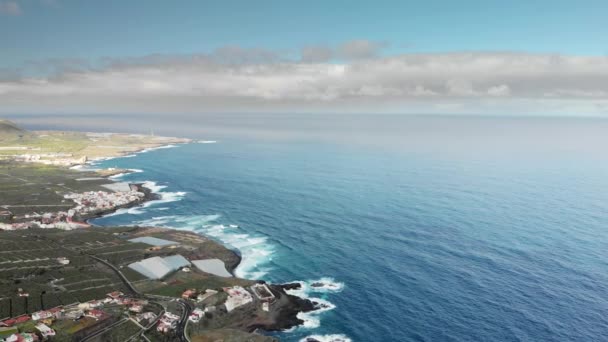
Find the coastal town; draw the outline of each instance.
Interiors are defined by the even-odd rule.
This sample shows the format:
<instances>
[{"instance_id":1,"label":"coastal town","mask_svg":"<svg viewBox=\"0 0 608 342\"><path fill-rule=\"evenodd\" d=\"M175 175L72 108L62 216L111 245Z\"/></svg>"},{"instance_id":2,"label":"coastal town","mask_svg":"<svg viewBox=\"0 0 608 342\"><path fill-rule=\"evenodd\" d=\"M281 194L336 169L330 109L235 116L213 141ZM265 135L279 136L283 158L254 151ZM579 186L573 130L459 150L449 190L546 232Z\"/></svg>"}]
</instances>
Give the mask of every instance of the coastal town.
<instances>
[{"instance_id":1,"label":"coastal town","mask_svg":"<svg viewBox=\"0 0 608 342\"><path fill-rule=\"evenodd\" d=\"M135 184L129 184L129 190L125 191L116 191L112 192L104 191L90 191L82 193L70 193L63 195L64 199L74 202L75 206L66 211L35 213L25 214L21 216L15 215L9 210L11 206L5 205L0 214L0 230L11 230L28 229L33 227L40 228L52 228L68 230L89 227L89 224L83 221L88 218L117 210L119 208L124 208L142 203L145 199L149 191L143 190L141 185Z\"/></svg>"}]
</instances>

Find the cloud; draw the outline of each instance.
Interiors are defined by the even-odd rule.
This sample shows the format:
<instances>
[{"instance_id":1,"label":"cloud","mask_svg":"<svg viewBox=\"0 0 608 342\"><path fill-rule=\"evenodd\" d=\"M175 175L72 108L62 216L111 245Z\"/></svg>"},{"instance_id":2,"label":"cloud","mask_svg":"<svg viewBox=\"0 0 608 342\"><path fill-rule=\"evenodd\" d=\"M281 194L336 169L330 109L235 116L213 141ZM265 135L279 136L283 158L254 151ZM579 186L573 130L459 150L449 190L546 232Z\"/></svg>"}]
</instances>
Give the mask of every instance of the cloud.
<instances>
[{"instance_id":1,"label":"cloud","mask_svg":"<svg viewBox=\"0 0 608 342\"><path fill-rule=\"evenodd\" d=\"M16 1L0 1L0 14L10 15L15 16L19 15L22 13L21 9L19 5Z\"/></svg>"},{"instance_id":2,"label":"cloud","mask_svg":"<svg viewBox=\"0 0 608 342\"><path fill-rule=\"evenodd\" d=\"M34 111L33 106L63 110L85 110L93 108L109 111L269 111L396 111L400 110L435 111L473 111L536 108L540 113L544 110L581 110L604 113L608 99L608 57L542 54L485 52L411 54L378 57L379 46L346 43L336 48L327 50L320 47L303 49L301 57L293 57L281 52L227 46L207 54L187 55L156 55L125 59L106 59L91 66L77 59L76 65L54 61L54 72L44 77L15 76L0 78L0 111ZM348 60L330 60L338 54L350 56Z\"/></svg>"},{"instance_id":3,"label":"cloud","mask_svg":"<svg viewBox=\"0 0 608 342\"><path fill-rule=\"evenodd\" d=\"M333 48L328 46L320 45L303 47L301 50L301 62L314 63L327 62L336 59L346 61L365 59L378 57L382 49L388 47L388 43L384 42L379 42L360 39L345 42Z\"/></svg>"},{"instance_id":4,"label":"cloud","mask_svg":"<svg viewBox=\"0 0 608 342\"><path fill-rule=\"evenodd\" d=\"M388 43L382 42L377 42L366 40L353 40L343 44L338 47L336 52L338 57L346 60L361 59L372 58L378 56L380 51L388 46Z\"/></svg>"}]
</instances>

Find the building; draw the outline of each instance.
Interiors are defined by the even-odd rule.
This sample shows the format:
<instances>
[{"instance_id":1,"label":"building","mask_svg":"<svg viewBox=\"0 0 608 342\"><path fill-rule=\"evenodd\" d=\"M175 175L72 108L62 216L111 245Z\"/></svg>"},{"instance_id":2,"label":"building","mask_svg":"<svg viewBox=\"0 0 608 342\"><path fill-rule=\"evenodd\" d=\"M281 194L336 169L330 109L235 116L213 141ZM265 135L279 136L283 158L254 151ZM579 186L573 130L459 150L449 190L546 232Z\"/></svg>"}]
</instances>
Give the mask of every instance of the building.
<instances>
[{"instance_id":1,"label":"building","mask_svg":"<svg viewBox=\"0 0 608 342\"><path fill-rule=\"evenodd\" d=\"M45 338L45 339L56 335L55 331L46 325L41 323L35 326L35 328L39 331L43 338Z\"/></svg>"},{"instance_id":2,"label":"building","mask_svg":"<svg viewBox=\"0 0 608 342\"><path fill-rule=\"evenodd\" d=\"M117 299L125 295L123 293L119 291L113 291L115 292L108 293L107 296L112 299Z\"/></svg>"},{"instance_id":3,"label":"building","mask_svg":"<svg viewBox=\"0 0 608 342\"><path fill-rule=\"evenodd\" d=\"M271 301L275 299L275 296L266 284L256 284L252 286L251 287L251 288L254 294L262 301Z\"/></svg>"},{"instance_id":4,"label":"building","mask_svg":"<svg viewBox=\"0 0 608 342\"><path fill-rule=\"evenodd\" d=\"M190 262L187 259L180 255L172 255L174 256L162 257L153 257L136 262L128 265L128 267L151 279L160 279L173 272L183 267L191 266Z\"/></svg>"},{"instance_id":5,"label":"building","mask_svg":"<svg viewBox=\"0 0 608 342\"><path fill-rule=\"evenodd\" d=\"M15 324L19 324L24 323L30 320L30 316L29 316L25 314L20 316L19 316L15 318Z\"/></svg>"},{"instance_id":6,"label":"building","mask_svg":"<svg viewBox=\"0 0 608 342\"><path fill-rule=\"evenodd\" d=\"M34 342L39 341L39 339L37 335L32 333L17 333L19 334L14 334L3 340L6 342Z\"/></svg>"},{"instance_id":7,"label":"building","mask_svg":"<svg viewBox=\"0 0 608 342\"><path fill-rule=\"evenodd\" d=\"M13 216L12 212L11 212L7 210L0 210L0 222L5 221L3 222L7 222L11 220Z\"/></svg>"},{"instance_id":8,"label":"building","mask_svg":"<svg viewBox=\"0 0 608 342\"><path fill-rule=\"evenodd\" d=\"M143 306L139 304L134 304L129 307L129 311L136 313L141 313L143 310Z\"/></svg>"},{"instance_id":9,"label":"building","mask_svg":"<svg viewBox=\"0 0 608 342\"><path fill-rule=\"evenodd\" d=\"M225 303L226 309L229 312L239 307L249 303L253 301L253 298L251 294L241 286L235 286L230 288L224 288L224 290L229 296Z\"/></svg>"},{"instance_id":10,"label":"building","mask_svg":"<svg viewBox=\"0 0 608 342\"><path fill-rule=\"evenodd\" d=\"M233 277L227 270L223 261L219 259L204 259L202 260L193 260L192 263L199 269L204 272L221 277Z\"/></svg>"},{"instance_id":11,"label":"building","mask_svg":"<svg viewBox=\"0 0 608 342\"><path fill-rule=\"evenodd\" d=\"M65 312L65 318L75 320L80 318L84 316L84 312L82 310L78 309L72 309L72 310Z\"/></svg>"},{"instance_id":12,"label":"building","mask_svg":"<svg viewBox=\"0 0 608 342\"><path fill-rule=\"evenodd\" d=\"M162 333L166 333L176 328L179 317L178 315L170 313L171 312L165 312L163 316L161 318L156 330Z\"/></svg>"},{"instance_id":13,"label":"building","mask_svg":"<svg viewBox=\"0 0 608 342\"><path fill-rule=\"evenodd\" d=\"M58 263L62 265L67 265L71 262L70 261L68 258L64 257L60 257L58 258L57 259Z\"/></svg>"},{"instance_id":14,"label":"building","mask_svg":"<svg viewBox=\"0 0 608 342\"><path fill-rule=\"evenodd\" d=\"M185 299L189 299L193 298L196 294L196 290L192 289L188 289L182 293L182 298Z\"/></svg>"},{"instance_id":15,"label":"building","mask_svg":"<svg viewBox=\"0 0 608 342\"><path fill-rule=\"evenodd\" d=\"M198 323L202 318L204 314L204 311L198 308L196 308L191 314L189 317L189 320L194 323Z\"/></svg>"},{"instance_id":16,"label":"building","mask_svg":"<svg viewBox=\"0 0 608 342\"><path fill-rule=\"evenodd\" d=\"M200 302L201 302L214 295L218 293L219 292L211 289L207 289L204 293L200 293L197 297L197 301Z\"/></svg>"},{"instance_id":17,"label":"building","mask_svg":"<svg viewBox=\"0 0 608 342\"><path fill-rule=\"evenodd\" d=\"M85 316L88 317L94 318L94 319L98 320L104 316L105 315L104 311L96 309L92 309L87 312Z\"/></svg>"},{"instance_id":18,"label":"building","mask_svg":"<svg viewBox=\"0 0 608 342\"><path fill-rule=\"evenodd\" d=\"M175 245L179 245L179 243L177 242L172 241L158 238L154 237L146 236L144 237L140 237L128 240L128 241L136 243L142 243L157 247L163 247Z\"/></svg>"},{"instance_id":19,"label":"building","mask_svg":"<svg viewBox=\"0 0 608 342\"><path fill-rule=\"evenodd\" d=\"M36 321L51 318L53 318L53 313L49 311L40 311L33 313L31 317L32 319L32 320Z\"/></svg>"}]
</instances>

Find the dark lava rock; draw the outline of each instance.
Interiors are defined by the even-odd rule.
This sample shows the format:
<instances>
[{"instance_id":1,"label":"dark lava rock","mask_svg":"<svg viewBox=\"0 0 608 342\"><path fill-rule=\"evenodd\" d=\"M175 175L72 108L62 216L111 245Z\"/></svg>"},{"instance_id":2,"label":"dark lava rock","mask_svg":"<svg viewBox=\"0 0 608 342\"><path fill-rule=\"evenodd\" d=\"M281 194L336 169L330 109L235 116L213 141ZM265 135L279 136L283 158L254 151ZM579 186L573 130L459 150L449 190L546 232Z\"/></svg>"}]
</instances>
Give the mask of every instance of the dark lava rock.
<instances>
[{"instance_id":1,"label":"dark lava rock","mask_svg":"<svg viewBox=\"0 0 608 342\"><path fill-rule=\"evenodd\" d=\"M296 290L301 288L301 284L299 283L286 283L288 284L277 285L280 287L284 289L285 290Z\"/></svg>"}]
</instances>

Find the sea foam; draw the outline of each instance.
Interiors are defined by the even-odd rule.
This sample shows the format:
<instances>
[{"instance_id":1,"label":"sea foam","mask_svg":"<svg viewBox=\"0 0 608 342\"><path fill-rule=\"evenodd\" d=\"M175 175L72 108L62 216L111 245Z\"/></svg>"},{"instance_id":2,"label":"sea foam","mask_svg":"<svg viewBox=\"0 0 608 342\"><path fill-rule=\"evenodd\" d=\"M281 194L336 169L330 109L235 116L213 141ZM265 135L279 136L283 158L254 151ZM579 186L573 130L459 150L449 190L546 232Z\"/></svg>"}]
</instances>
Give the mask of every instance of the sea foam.
<instances>
[{"instance_id":1,"label":"sea foam","mask_svg":"<svg viewBox=\"0 0 608 342\"><path fill-rule=\"evenodd\" d=\"M236 225L225 225L218 222L222 216L214 214L213 215L167 216L155 217L151 219L135 222L139 225L161 225L167 227L192 231L211 237L221 242L229 247L237 249L240 253L242 258L241 262L235 271L236 276L248 279L261 279L272 270L269 265L275 251L274 246L268 242L267 237L253 234L246 232Z\"/></svg>"},{"instance_id":2,"label":"sea foam","mask_svg":"<svg viewBox=\"0 0 608 342\"><path fill-rule=\"evenodd\" d=\"M311 335L304 338L299 341L302 342L317 341L320 342L353 342L350 338L345 335L341 334L329 334L327 335Z\"/></svg>"}]
</instances>

